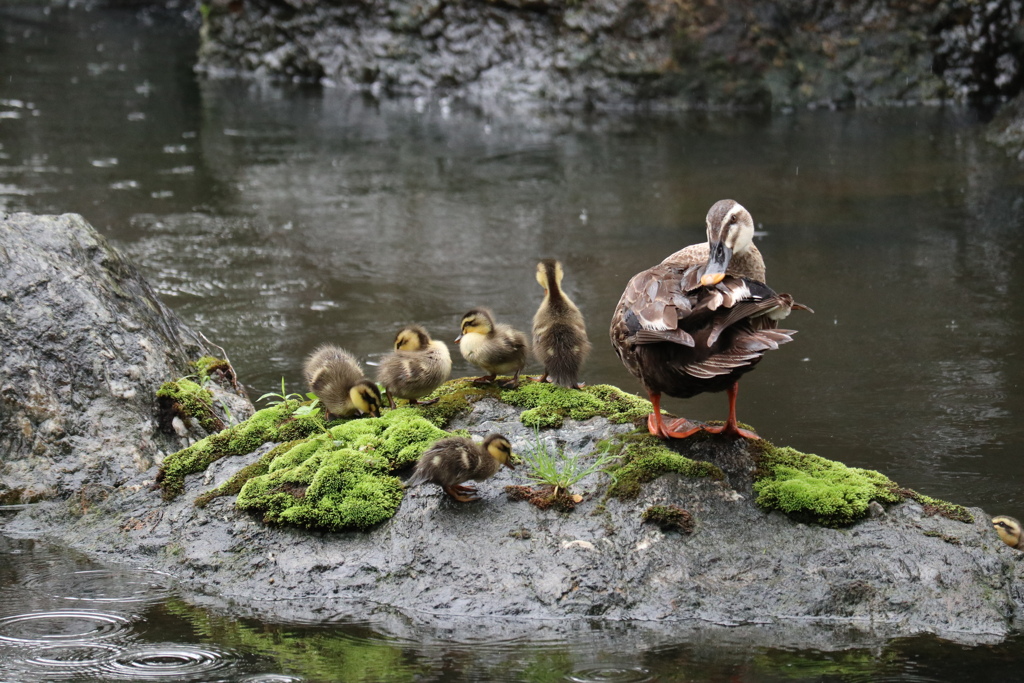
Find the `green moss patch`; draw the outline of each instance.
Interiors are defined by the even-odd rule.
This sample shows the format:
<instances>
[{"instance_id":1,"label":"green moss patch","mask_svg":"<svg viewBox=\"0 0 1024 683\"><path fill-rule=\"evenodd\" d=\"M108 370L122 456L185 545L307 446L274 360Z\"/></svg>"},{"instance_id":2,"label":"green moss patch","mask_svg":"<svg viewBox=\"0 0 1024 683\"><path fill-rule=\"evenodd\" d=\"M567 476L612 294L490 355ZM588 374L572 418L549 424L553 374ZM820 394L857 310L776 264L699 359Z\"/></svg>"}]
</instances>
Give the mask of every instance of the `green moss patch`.
<instances>
[{"instance_id":1,"label":"green moss patch","mask_svg":"<svg viewBox=\"0 0 1024 683\"><path fill-rule=\"evenodd\" d=\"M177 380L164 383L158 390L156 394L163 410L191 419L197 420L207 433L214 433L223 430L225 425L215 413L213 406L213 397L211 392L195 382L185 377Z\"/></svg>"},{"instance_id":2,"label":"green moss patch","mask_svg":"<svg viewBox=\"0 0 1024 683\"><path fill-rule=\"evenodd\" d=\"M655 524L663 530L677 530L686 534L692 533L694 529L694 522L691 514L683 508L677 505L655 505L647 508L642 515L642 519L646 522Z\"/></svg>"},{"instance_id":3,"label":"green moss patch","mask_svg":"<svg viewBox=\"0 0 1024 683\"><path fill-rule=\"evenodd\" d=\"M499 390L492 385L478 385L471 382L469 378L460 378L447 381L422 401L437 400L429 405L421 405L415 408L419 411L420 416L440 428L444 428L457 416L470 410L473 403L485 397L499 398Z\"/></svg>"},{"instance_id":4,"label":"green moss patch","mask_svg":"<svg viewBox=\"0 0 1024 683\"><path fill-rule=\"evenodd\" d=\"M295 440L279 444L272 448L258 460L235 473L230 479L214 489L197 497L194 502L195 506L201 508L207 506L209 502L218 497L238 494L245 483L250 479L268 472L270 463L277 457L297 446L303 440Z\"/></svg>"},{"instance_id":5,"label":"green moss patch","mask_svg":"<svg viewBox=\"0 0 1024 683\"><path fill-rule=\"evenodd\" d=\"M613 476L613 482L607 491L608 496L620 498L632 498L639 494L641 484L655 479L668 472L674 472L687 477L711 477L717 479L724 479L724 475L720 468L710 463L689 459L667 448L663 441L645 432L635 432L600 443L597 449L611 455L621 456L621 465L608 469Z\"/></svg>"},{"instance_id":6,"label":"green moss patch","mask_svg":"<svg viewBox=\"0 0 1024 683\"><path fill-rule=\"evenodd\" d=\"M855 468L811 454L805 454L788 447L778 448L768 444L762 448L758 458L759 475L754 484L758 506L768 509L776 509L803 517L812 522L831 527L845 526L867 515L870 500L891 503L901 500L896 484L878 472Z\"/></svg>"},{"instance_id":7,"label":"green moss patch","mask_svg":"<svg viewBox=\"0 0 1024 683\"><path fill-rule=\"evenodd\" d=\"M898 492L905 498L912 499L922 505L926 514L943 516L953 520L969 524L974 524L974 518L966 508L960 505L921 494L911 489L900 488Z\"/></svg>"},{"instance_id":8,"label":"green moss patch","mask_svg":"<svg viewBox=\"0 0 1024 683\"><path fill-rule=\"evenodd\" d=\"M396 477L387 475L387 462L377 456L345 448L333 449L331 440L325 437L315 437L323 446L297 465L273 469L268 474L252 478L241 489L236 504L241 509L263 512L263 521L337 531L348 529L364 529L389 518L397 511L402 499L402 482ZM288 452L279 457L288 458Z\"/></svg>"},{"instance_id":9,"label":"green moss patch","mask_svg":"<svg viewBox=\"0 0 1024 683\"><path fill-rule=\"evenodd\" d=\"M242 509L262 512L264 522L284 524L335 531L366 528L392 517L402 501L402 482L391 473L413 464L432 443L448 434L420 416L416 408L403 408L386 412L382 417L352 420L331 428L329 434L322 433L294 444L276 455L266 466L266 473L250 477L240 489L236 505Z\"/></svg>"},{"instance_id":10,"label":"green moss patch","mask_svg":"<svg viewBox=\"0 0 1024 683\"><path fill-rule=\"evenodd\" d=\"M644 418L653 410L650 402L625 392L611 385L597 385L584 387L580 389L568 389L554 384L531 381L526 377L517 389L501 390L500 399L508 404L526 408L521 415L521 422L527 426L537 428L556 428L562 426L565 419L586 420L596 416L602 416L614 423L635 423Z\"/></svg>"},{"instance_id":11,"label":"green moss patch","mask_svg":"<svg viewBox=\"0 0 1024 683\"><path fill-rule=\"evenodd\" d=\"M923 505L928 514L940 514L955 520L971 523L974 518L961 506L924 496L908 489L902 489L894 482L876 471L852 467L811 454L805 454L788 447L776 447L765 441L761 441L757 459L758 469L754 489L757 494L757 504L763 508L780 510L811 522L831 527L845 526L867 515L870 502L895 503L907 498L915 499Z\"/></svg>"},{"instance_id":12,"label":"green moss patch","mask_svg":"<svg viewBox=\"0 0 1024 683\"><path fill-rule=\"evenodd\" d=\"M272 441L287 441L306 437L323 429L316 418L292 419L291 414L298 405L294 402L288 402L259 411L248 420L205 438L188 447L166 457L155 480L162 489L164 500L171 500L181 494L184 489L184 480L187 475L205 470L211 463L223 457L249 454L264 443Z\"/></svg>"}]
</instances>

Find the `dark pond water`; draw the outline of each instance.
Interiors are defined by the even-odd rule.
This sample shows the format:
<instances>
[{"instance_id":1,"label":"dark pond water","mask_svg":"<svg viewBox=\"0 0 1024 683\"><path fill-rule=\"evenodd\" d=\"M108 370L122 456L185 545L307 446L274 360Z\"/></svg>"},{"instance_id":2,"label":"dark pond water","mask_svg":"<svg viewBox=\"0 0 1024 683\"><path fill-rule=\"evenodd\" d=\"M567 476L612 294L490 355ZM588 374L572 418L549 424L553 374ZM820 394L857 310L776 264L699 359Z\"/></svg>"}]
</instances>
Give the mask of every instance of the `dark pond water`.
<instances>
[{"instance_id":1,"label":"dark pond water","mask_svg":"<svg viewBox=\"0 0 1024 683\"><path fill-rule=\"evenodd\" d=\"M731 196L752 210L772 285L816 309L790 319L800 334L742 381L739 416L777 443L882 471L906 487L1023 518L1024 367L1017 342L1024 328L1024 170L982 141L983 129L968 111L929 109L800 112L785 116L625 115L600 118L478 114L442 100L377 101L335 90L239 81L203 81L194 77L195 28L174 14L134 9L48 10L33 3L0 5L0 211L79 212L132 257L174 310L224 348L255 397L286 382L299 391L301 358L318 343L333 340L370 362L387 351L397 327L416 320L442 339L454 339L462 312L486 304L502 319L526 329L541 296L532 274L539 257L557 257L565 263L567 289L587 317L595 348L585 379L639 391L606 342L610 313L628 278L684 245L702 240L704 214L715 200ZM186 680L218 680L273 673L328 679L333 666L360 671L345 680L508 679L531 680L949 680L953 671L1005 673L1024 664L1018 643L964 648L921 637L874 649L837 652L761 650L630 636L628 626L606 627L599 637L494 646L393 638L379 625L305 626L265 624L218 606L190 606L162 579L97 567L57 550L13 541L0 554L0 654L25 679L44 680L55 671L89 677L174 675ZM723 394L669 403L672 411L701 419L724 418ZM80 672L66 661L118 661L130 671ZM138 587L145 599L133 601L114 589ZM40 674L32 657L61 661ZM82 597L113 590L111 603ZM471 372L458 357L455 373Z\"/></svg>"}]
</instances>

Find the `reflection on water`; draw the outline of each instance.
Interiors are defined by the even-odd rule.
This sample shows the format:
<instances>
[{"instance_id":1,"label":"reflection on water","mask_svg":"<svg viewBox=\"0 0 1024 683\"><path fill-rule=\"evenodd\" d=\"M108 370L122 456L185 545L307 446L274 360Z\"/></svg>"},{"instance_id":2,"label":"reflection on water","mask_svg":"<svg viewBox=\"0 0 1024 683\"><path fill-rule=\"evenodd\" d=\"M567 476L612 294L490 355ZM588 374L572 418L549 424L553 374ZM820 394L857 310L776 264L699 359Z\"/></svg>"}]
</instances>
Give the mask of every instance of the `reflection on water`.
<instances>
[{"instance_id":1,"label":"reflection on water","mask_svg":"<svg viewBox=\"0 0 1024 683\"><path fill-rule=\"evenodd\" d=\"M777 117L688 114L613 118L486 118L439 101L375 101L337 91L243 82L197 82L191 71L196 31L175 16L150 10L62 10L9 2L0 9L0 210L81 213L134 258L171 307L224 348L255 395L277 388L281 377L298 390L302 356L323 340L335 341L368 361L383 355L400 325L417 320L441 340L454 338L461 313L488 304L504 320L526 328L542 296L532 276L537 258L554 256L565 263L566 289L585 314L595 349L585 379L640 390L605 342L608 318L628 277L702 235L705 210L716 200L731 195L752 210L772 285L816 309L791 321L801 333L742 382L739 415L773 441L885 472L905 486L997 512L1024 516L1022 447L1024 384L1017 346L1024 315L1020 254L1024 245L1024 172L980 141L980 130L967 112L928 109L806 113ZM160 577L111 575L103 568L68 565L65 555L17 555L17 570L0 562L0 591L4 629L18 638L45 631L73 636L161 621L151 639L108 654L109 639L94 638L77 650L49 642L32 644L37 661L117 663L126 676L200 668L253 652L267 654L266 640L316 642L323 650L345 650L345 662L386 662L367 674L409 679L451 670L473 679L482 647L446 648L439 662L412 644L347 647L338 632L233 624L195 641L195 622L169 609L167 584ZM761 675L847 681L851 658L817 653L761 653L710 664L694 649L646 651L641 661L611 644L603 651L533 648L536 662L511 664L512 648L494 661L521 680L677 679L668 669L675 656L683 678ZM915 679L914 652L927 640L889 650L892 666L871 652L851 656L870 662L870 674ZM311 664L310 652L286 649L275 672L328 678L339 654ZM704 420L724 417L724 395L672 402L668 408ZM977 661L989 655L976 648L960 655ZM48 592L55 571L63 588ZM471 371L456 354L456 373Z\"/></svg>"}]
</instances>

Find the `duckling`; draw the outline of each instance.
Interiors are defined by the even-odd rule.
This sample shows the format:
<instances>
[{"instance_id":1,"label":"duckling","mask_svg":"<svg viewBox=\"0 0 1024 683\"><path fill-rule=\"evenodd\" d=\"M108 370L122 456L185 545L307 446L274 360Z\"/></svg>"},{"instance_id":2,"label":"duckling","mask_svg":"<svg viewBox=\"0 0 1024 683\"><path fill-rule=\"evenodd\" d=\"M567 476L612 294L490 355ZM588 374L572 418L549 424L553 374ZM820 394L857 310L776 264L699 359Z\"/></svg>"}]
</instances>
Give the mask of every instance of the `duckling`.
<instances>
[{"instance_id":1,"label":"duckling","mask_svg":"<svg viewBox=\"0 0 1024 683\"><path fill-rule=\"evenodd\" d=\"M347 351L331 344L324 344L316 349L307 359L304 368L304 374L310 390L317 395L326 412L325 419L336 417L347 417L360 413L380 417L381 394L375 383L367 379L355 358Z\"/></svg>"},{"instance_id":2,"label":"duckling","mask_svg":"<svg viewBox=\"0 0 1024 683\"><path fill-rule=\"evenodd\" d=\"M519 375L527 361L528 343L524 333L505 324L496 324L490 311L484 308L476 308L465 314L461 322L461 333L454 341L460 345L461 353L466 360L490 374L472 380L479 383L492 382L498 374L514 373L513 379L504 386L511 388L518 387Z\"/></svg>"},{"instance_id":3,"label":"duckling","mask_svg":"<svg viewBox=\"0 0 1024 683\"><path fill-rule=\"evenodd\" d=\"M479 499L474 487L460 485L467 480L483 481L496 474L502 465L514 470L511 460L511 445L505 437L496 433L491 433L479 444L465 437L449 437L438 440L421 456L406 486L413 486L428 482L437 484L450 496L458 502L468 502Z\"/></svg>"},{"instance_id":4,"label":"duckling","mask_svg":"<svg viewBox=\"0 0 1024 683\"><path fill-rule=\"evenodd\" d=\"M794 309L812 310L795 302L790 294L778 294L765 284L765 267L761 254L753 243L754 225L750 213L736 201L729 199L714 203L706 217L707 242L691 245L670 255L661 263L636 275L630 280L615 310L610 327L611 342L624 366L646 387L654 409L648 420L649 433L665 438L685 438L701 430L738 437L758 438L756 433L737 427L736 406L739 379L758 364L766 352L791 341L794 330L778 329L778 323ZM665 424L660 411L661 393L681 398L726 390L729 401L729 415L724 427L706 427L681 419Z\"/></svg>"},{"instance_id":5,"label":"duckling","mask_svg":"<svg viewBox=\"0 0 1024 683\"><path fill-rule=\"evenodd\" d=\"M377 374L377 382L385 387L390 407L395 408L395 397L409 400L410 404L417 405L417 399L427 395L447 380L451 372L452 362L447 346L441 340L432 340L424 327L417 325L411 325L404 328L397 334L394 345L395 350L381 361ZM422 404L434 403L430 401Z\"/></svg>"},{"instance_id":6,"label":"duckling","mask_svg":"<svg viewBox=\"0 0 1024 683\"><path fill-rule=\"evenodd\" d=\"M536 279L545 292L544 298L533 319L533 355L544 368L544 373L539 381L547 381L549 376L554 383L567 388L580 388L579 379L580 368L591 350L583 317L579 310L560 287L563 276L563 270L560 262L553 259L544 259L537 266Z\"/></svg>"},{"instance_id":7,"label":"duckling","mask_svg":"<svg viewBox=\"0 0 1024 683\"><path fill-rule=\"evenodd\" d=\"M1000 515L991 519L994 528L1002 541L1014 549L1024 550L1024 534L1022 534L1022 525L1018 520L1010 516Z\"/></svg>"}]
</instances>

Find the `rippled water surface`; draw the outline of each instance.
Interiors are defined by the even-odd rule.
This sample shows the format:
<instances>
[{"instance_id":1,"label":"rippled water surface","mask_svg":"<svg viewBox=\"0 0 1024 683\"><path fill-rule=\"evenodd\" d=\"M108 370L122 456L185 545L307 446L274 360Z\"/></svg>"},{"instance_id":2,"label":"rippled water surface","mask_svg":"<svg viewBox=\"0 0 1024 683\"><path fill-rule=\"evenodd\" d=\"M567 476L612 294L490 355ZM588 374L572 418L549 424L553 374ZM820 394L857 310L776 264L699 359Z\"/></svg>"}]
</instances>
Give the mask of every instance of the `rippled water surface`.
<instances>
[{"instance_id":1,"label":"rippled water surface","mask_svg":"<svg viewBox=\"0 0 1024 683\"><path fill-rule=\"evenodd\" d=\"M800 334L741 382L739 416L775 442L884 472L906 487L1023 518L1024 369L1017 343L1023 327L1024 172L983 141L983 128L968 111L929 109L803 112L768 117L714 114L585 116L482 115L439 99L386 101L307 86L199 80L192 74L197 30L177 15L136 9L52 10L17 2L0 5L0 211L79 212L131 256L173 309L227 351L254 396L277 387L282 376L297 391L302 357L320 341L335 341L370 362L387 350L399 325L417 320L442 339L454 338L462 312L487 304L503 320L526 328L541 296L532 274L538 257L557 257L565 263L567 289L586 316L595 348L585 379L639 390L606 343L608 318L628 277L702 237L704 213L715 200L731 196L752 210L772 285L816 309L790 318ZM397 643L371 630L265 625L186 606L159 577L82 564L59 553L10 546L0 558L0 649L19 679L76 678L217 680L269 674L323 679L339 661L361 673L346 680L413 680L444 675L484 680L501 672L520 680L939 680L961 662L1000 671L1024 663L1011 645L954 649L926 638L900 642L880 652L757 651L662 641L638 644L619 631L588 641L489 648L447 643L434 652L415 639ZM669 409L701 419L724 418L724 395L670 403Z\"/></svg>"}]
</instances>

